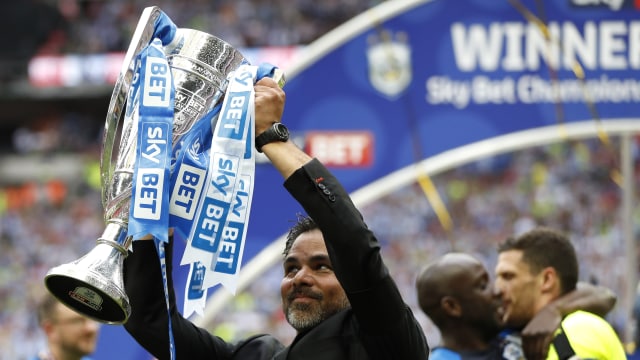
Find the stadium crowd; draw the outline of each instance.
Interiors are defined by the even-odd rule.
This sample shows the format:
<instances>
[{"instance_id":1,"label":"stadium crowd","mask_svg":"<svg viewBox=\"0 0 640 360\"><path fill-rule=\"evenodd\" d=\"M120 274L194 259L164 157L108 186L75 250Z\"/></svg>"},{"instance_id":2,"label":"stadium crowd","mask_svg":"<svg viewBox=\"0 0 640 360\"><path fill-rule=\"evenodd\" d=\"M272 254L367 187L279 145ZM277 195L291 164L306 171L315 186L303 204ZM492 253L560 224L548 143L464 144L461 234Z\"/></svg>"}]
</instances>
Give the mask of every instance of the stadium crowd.
<instances>
[{"instance_id":1,"label":"stadium crowd","mask_svg":"<svg viewBox=\"0 0 640 360\"><path fill-rule=\"evenodd\" d=\"M340 24L382 1L370 0L231 0L209 1L204 0L186 1L159 0L153 2L134 0L27 0L3 4L4 21L0 25L0 32L14 34L14 40L0 50L0 81L12 81L25 74L27 61L37 55L59 55L66 54L81 55L102 54L126 51L144 8L154 5L159 7L180 27L200 30L221 38L237 48L272 47L306 45Z\"/></svg>"},{"instance_id":2,"label":"stadium crowd","mask_svg":"<svg viewBox=\"0 0 640 360\"><path fill-rule=\"evenodd\" d=\"M363 215L383 245L383 255L403 294L413 307L423 326L431 344L438 344L439 334L417 307L414 286L415 272L430 260L452 249L470 252L482 258L491 270L495 264L497 243L509 235L523 231L535 224L543 224L559 228L570 233L581 260L581 273L584 281L595 281L614 290L620 300L608 319L622 337L627 321L625 297L625 267L609 265L626 257L619 215L621 203L620 189L610 177L609 170L616 168L617 154L595 140L565 143L526 150L498 157L492 161L472 164L433 177L455 223L450 231L444 230L418 185L403 188L363 208ZM0 344L3 359L23 359L43 342L32 309L42 290L42 277L51 267L77 259L93 247L95 238L103 229L100 195L89 176L81 182L64 184L65 196L33 196L34 200L23 206L4 207L0 215ZM276 266L241 293L217 317L212 331L228 339L241 338L248 334L265 331L277 334L287 343L294 334L284 319L278 297L271 296L281 280L281 268Z\"/></svg>"},{"instance_id":3,"label":"stadium crowd","mask_svg":"<svg viewBox=\"0 0 640 360\"><path fill-rule=\"evenodd\" d=\"M35 21L24 24L16 23L3 24L8 28L23 29L27 32L19 36L35 34L23 47L35 49L40 54L93 54L126 51L143 9L152 5L158 6L180 27L200 30L219 37L236 47L286 46L308 44L338 25L382 1L368 0L326 0L321 2L309 0L233 0L210 1L162 0L153 2L125 0L45 0L17 2L8 9L9 15L28 17Z\"/></svg>"},{"instance_id":4,"label":"stadium crowd","mask_svg":"<svg viewBox=\"0 0 640 360\"><path fill-rule=\"evenodd\" d=\"M375 1L361 0L331 0L319 2L310 0L270 0L174 1L162 0L152 3L164 11L180 27L197 29L220 37L237 47L286 46L309 43L333 28L374 5ZM144 8L150 6L150 2L129 0L103 1L57 0L57 7L69 27L70 41L67 45L66 52L83 53L98 53L124 50L128 45L133 31Z\"/></svg>"},{"instance_id":5,"label":"stadium crowd","mask_svg":"<svg viewBox=\"0 0 640 360\"><path fill-rule=\"evenodd\" d=\"M0 210L0 347L0 359L25 359L44 347L44 337L40 330L34 309L44 290L43 282L44 276L50 268L76 259L91 249L95 244L95 239L104 227L102 219L99 193L85 184L66 184L65 197L52 198L43 193L44 187L38 186L30 192L26 192L21 196L34 197L33 201L6 206ZM2 195L6 195L6 188L2 188Z\"/></svg>"}]
</instances>

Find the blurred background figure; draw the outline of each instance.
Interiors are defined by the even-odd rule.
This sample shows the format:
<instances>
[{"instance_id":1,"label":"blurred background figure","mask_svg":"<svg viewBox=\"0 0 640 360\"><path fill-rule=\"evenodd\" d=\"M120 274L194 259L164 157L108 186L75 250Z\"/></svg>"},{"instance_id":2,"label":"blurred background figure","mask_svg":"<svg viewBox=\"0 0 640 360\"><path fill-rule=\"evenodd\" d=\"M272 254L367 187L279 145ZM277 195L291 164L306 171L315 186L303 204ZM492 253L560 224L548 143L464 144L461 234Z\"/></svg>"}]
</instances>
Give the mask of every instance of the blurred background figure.
<instances>
[{"instance_id":1,"label":"blurred background figure","mask_svg":"<svg viewBox=\"0 0 640 360\"><path fill-rule=\"evenodd\" d=\"M38 319L41 327L46 336L47 342L47 348L39 351L31 360L77 360L82 359L87 360L91 359L86 356L91 354L95 351L99 332L99 324L95 321L85 317L77 313L64 305L48 293L46 293L38 306Z\"/></svg>"}]
</instances>

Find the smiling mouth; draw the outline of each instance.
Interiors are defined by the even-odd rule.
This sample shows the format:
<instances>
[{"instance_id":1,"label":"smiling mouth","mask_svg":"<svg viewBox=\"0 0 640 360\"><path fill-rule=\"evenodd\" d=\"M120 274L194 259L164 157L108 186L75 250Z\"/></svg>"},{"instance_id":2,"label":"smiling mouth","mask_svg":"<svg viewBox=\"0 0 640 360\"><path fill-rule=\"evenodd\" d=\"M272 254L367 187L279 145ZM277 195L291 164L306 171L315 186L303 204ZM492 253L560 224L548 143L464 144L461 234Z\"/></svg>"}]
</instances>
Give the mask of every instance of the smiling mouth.
<instances>
[{"instance_id":1,"label":"smiling mouth","mask_svg":"<svg viewBox=\"0 0 640 360\"><path fill-rule=\"evenodd\" d=\"M296 295L292 296L292 300L317 300L317 297L312 295L313 294L294 294Z\"/></svg>"},{"instance_id":2,"label":"smiling mouth","mask_svg":"<svg viewBox=\"0 0 640 360\"><path fill-rule=\"evenodd\" d=\"M315 300L319 300L320 297L316 295L311 293L300 292L296 292L289 295L289 301L293 302L294 301L298 300L306 302L309 301Z\"/></svg>"},{"instance_id":3,"label":"smiling mouth","mask_svg":"<svg viewBox=\"0 0 640 360\"><path fill-rule=\"evenodd\" d=\"M299 296L301 297L294 297L292 300L292 302L310 302L316 300L312 298L304 296Z\"/></svg>"}]
</instances>

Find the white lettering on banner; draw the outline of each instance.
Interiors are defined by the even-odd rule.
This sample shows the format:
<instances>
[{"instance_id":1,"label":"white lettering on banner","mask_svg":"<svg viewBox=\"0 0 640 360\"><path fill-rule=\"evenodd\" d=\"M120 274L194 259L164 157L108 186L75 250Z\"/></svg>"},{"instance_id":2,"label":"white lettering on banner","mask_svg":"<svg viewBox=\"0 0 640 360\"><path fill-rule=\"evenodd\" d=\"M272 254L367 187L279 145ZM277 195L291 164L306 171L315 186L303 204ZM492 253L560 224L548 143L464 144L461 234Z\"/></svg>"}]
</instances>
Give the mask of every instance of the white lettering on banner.
<instances>
[{"instance_id":1,"label":"white lettering on banner","mask_svg":"<svg viewBox=\"0 0 640 360\"><path fill-rule=\"evenodd\" d=\"M366 166L371 165L372 161L373 147L373 138L371 134L367 132L329 132L325 133L315 132L309 132L305 141L307 152L328 166Z\"/></svg>"},{"instance_id":2,"label":"white lettering on banner","mask_svg":"<svg viewBox=\"0 0 640 360\"><path fill-rule=\"evenodd\" d=\"M250 101L251 91L237 92L228 92L226 95L227 98L224 103L223 108L218 118L218 124L216 127L214 138L226 140L239 140L243 139L247 119L246 114Z\"/></svg>"},{"instance_id":3,"label":"white lettering on banner","mask_svg":"<svg viewBox=\"0 0 640 360\"><path fill-rule=\"evenodd\" d=\"M152 57L148 57L146 62L145 79L143 99L143 105L151 107L168 107L171 99L170 93L171 87L171 74L169 70L169 66L165 63Z\"/></svg>"},{"instance_id":4,"label":"white lettering on banner","mask_svg":"<svg viewBox=\"0 0 640 360\"><path fill-rule=\"evenodd\" d=\"M239 164L239 159L235 157L230 157L225 154L219 153L215 155L214 160L218 165L217 173L212 175L211 183L212 189L215 189L216 198L229 203L231 202L232 191L235 184L235 172L238 168Z\"/></svg>"},{"instance_id":5,"label":"white lettering on banner","mask_svg":"<svg viewBox=\"0 0 640 360\"><path fill-rule=\"evenodd\" d=\"M202 219L202 224L200 228L203 231L199 233L198 239L207 241L209 243L211 252L215 252L217 248L217 244L216 235L220 226L220 222L226 215L227 211L226 204L225 205L212 201L214 202L207 203L205 211L206 217Z\"/></svg>"},{"instance_id":6,"label":"white lettering on banner","mask_svg":"<svg viewBox=\"0 0 640 360\"><path fill-rule=\"evenodd\" d=\"M162 202L164 181L163 177L164 169L150 168L138 168L136 183L136 190L133 213L135 218L141 219L159 220L161 213L160 209Z\"/></svg>"},{"instance_id":7,"label":"white lettering on banner","mask_svg":"<svg viewBox=\"0 0 640 360\"><path fill-rule=\"evenodd\" d=\"M180 167L176 178L176 182L170 200L170 214L192 221L197 209L197 201L200 197L206 176L206 170L191 166L183 163Z\"/></svg>"},{"instance_id":8,"label":"white lettering on banner","mask_svg":"<svg viewBox=\"0 0 640 360\"><path fill-rule=\"evenodd\" d=\"M427 102L434 105L443 104L451 104L460 109L467 107L471 100L471 86L469 81L459 81L453 80L446 76L434 76L427 79L426 83L427 97Z\"/></svg>"},{"instance_id":9,"label":"white lettering on banner","mask_svg":"<svg viewBox=\"0 0 640 360\"><path fill-rule=\"evenodd\" d=\"M426 91L426 102L433 105L443 105L450 104L461 110L471 104L481 105L496 104L511 104L519 102L527 104L542 103L553 103L560 101L566 103L585 103L585 89L594 103L640 103L640 80L632 79L616 79L603 75L598 78L588 79L583 85L579 79L564 79L553 81L534 75L523 75L519 77L505 77L501 79L492 79L484 75L479 75L465 81L453 80L445 76L435 76L428 78L425 85Z\"/></svg>"},{"instance_id":10,"label":"white lettering on banner","mask_svg":"<svg viewBox=\"0 0 640 360\"><path fill-rule=\"evenodd\" d=\"M204 203L204 216L199 217L198 219L192 243L193 247L203 250L213 255L218 249L218 244L221 234L219 230L222 227L221 222L227 217L228 209L228 204L223 203L214 199L205 198Z\"/></svg>"},{"instance_id":11,"label":"white lettering on banner","mask_svg":"<svg viewBox=\"0 0 640 360\"><path fill-rule=\"evenodd\" d=\"M217 252L218 244L222 235L222 229L231 205L236 179L236 171L239 167L240 158L230 155L218 152L213 154L213 159L212 164L216 164L217 169L217 173L210 175L210 182L207 190L207 194L204 199L201 213L205 214L199 218L193 235L192 246L203 250L213 254Z\"/></svg>"},{"instance_id":12,"label":"white lettering on banner","mask_svg":"<svg viewBox=\"0 0 640 360\"><path fill-rule=\"evenodd\" d=\"M250 71L245 71L238 74L233 78L234 82L238 83L246 87L249 84L253 83L253 73Z\"/></svg>"},{"instance_id":13,"label":"white lettering on banner","mask_svg":"<svg viewBox=\"0 0 640 360\"><path fill-rule=\"evenodd\" d=\"M219 252L217 257L215 270L221 272L231 274L235 273L236 265L238 258L238 251L237 246L243 232L243 224L241 223L232 222L227 224L223 231Z\"/></svg>"},{"instance_id":14,"label":"white lettering on banner","mask_svg":"<svg viewBox=\"0 0 640 360\"><path fill-rule=\"evenodd\" d=\"M224 118L228 121L226 121L221 125L226 129L233 129L233 131L237 133L239 131L240 123L242 119L244 112L244 106L246 98L245 96L233 96L228 100L229 108L224 114Z\"/></svg>"},{"instance_id":15,"label":"white lettering on banner","mask_svg":"<svg viewBox=\"0 0 640 360\"><path fill-rule=\"evenodd\" d=\"M245 219L246 215L248 200L249 193L247 191L243 191L247 188L247 181L243 180L239 180L239 188L236 192L236 194L232 208L232 214L238 218Z\"/></svg>"},{"instance_id":16,"label":"white lettering on banner","mask_svg":"<svg viewBox=\"0 0 640 360\"><path fill-rule=\"evenodd\" d=\"M163 137L163 131L162 127L147 127L147 138L144 146L146 145L141 154L144 158L157 164L161 163L157 156L161 154L163 149L167 147L167 141L161 137Z\"/></svg>"},{"instance_id":17,"label":"white lettering on banner","mask_svg":"<svg viewBox=\"0 0 640 360\"><path fill-rule=\"evenodd\" d=\"M474 95L475 102L479 104L502 104L507 103L512 104L516 102L515 91L515 81L510 77L497 80L493 80L486 76L476 76L472 82L472 92Z\"/></svg>"},{"instance_id":18,"label":"white lettering on banner","mask_svg":"<svg viewBox=\"0 0 640 360\"><path fill-rule=\"evenodd\" d=\"M190 280L187 291L187 295L189 299L197 299L201 297L204 290L202 286L205 278L206 268L200 263L194 263L192 269L192 276L190 276Z\"/></svg>"},{"instance_id":19,"label":"white lettering on banner","mask_svg":"<svg viewBox=\"0 0 640 360\"><path fill-rule=\"evenodd\" d=\"M546 40L536 24L519 22L495 22L488 24L468 24L457 22L452 24L450 31L455 60L459 71L472 72L478 69L489 72L499 70L514 72L527 70L536 71L547 65L555 69L571 70L577 60L587 70L601 69L606 71L615 70L640 69L640 21L609 20L597 22L589 21L584 23L583 28L579 29L576 24L566 21L561 23L551 22L547 25L552 41ZM543 58L548 65L542 64Z\"/></svg>"},{"instance_id":20,"label":"white lettering on banner","mask_svg":"<svg viewBox=\"0 0 640 360\"><path fill-rule=\"evenodd\" d=\"M624 3L625 0L571 0L571 3L575 6L589 6L608 5L610 9L616 11L620 9Z\"/></svg>"},{"instance_id":21,"label":"white lettering on banner","mask_svg":"<svg viewBox=\"0 0 640 360\"><path fill-rule=\"evenodd\" d=\"M517 88L517 97L524 103L551 103L556 101L567 102L584 102L584 90L581 84L575 80L564 80L554 83L537 76L526 75L521 77L518 81ZM604 75L597 79L587 80L586 85L587 90L591 98L597 103L623 103L640 102L640 82L632 79L621 80L615 79L610 79Z\"/></svg>"},{"instance_id":22,"label":"white lettering on banner","mask_svg":"<svg viewBox=\"0 0 640 360\"><path fill-rule=\"evenodd\" d=\"M215 271L219 273L228 274L235 274L239 265L241 252L242 243L245 233L245 225L248 214L249 196L249 189L251 186L251 177L242 175L239 179L234 199L230 213L221 235L220 244L215 261Z\"/></svg>"}]
</instances>

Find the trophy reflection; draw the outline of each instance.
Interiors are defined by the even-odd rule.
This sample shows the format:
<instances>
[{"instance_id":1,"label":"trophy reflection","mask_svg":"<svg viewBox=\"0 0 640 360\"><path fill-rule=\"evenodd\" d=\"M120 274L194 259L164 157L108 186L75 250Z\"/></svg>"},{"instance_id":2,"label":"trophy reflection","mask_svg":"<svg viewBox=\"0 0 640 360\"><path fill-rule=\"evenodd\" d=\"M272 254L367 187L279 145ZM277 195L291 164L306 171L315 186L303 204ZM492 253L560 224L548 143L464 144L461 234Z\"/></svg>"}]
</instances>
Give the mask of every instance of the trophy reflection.
<instances>
[{"instance_id":1,"label":"trophy reflection","mask_svg":"<svg viewBox=\"0 0 640 360\"><path fill-rule=\"evenodd\" d=\"M62 302L78 312L103 323L116 324L126 323L131 311L129 301L124 289L123 272L123 263L133 239L127 235L136 157L138 112L127 109L121 128L119 125L135 73L135 62L137 55L154 39L158 21L165 14L157 7L149 7L144 10L124 59L122 70L114 88L106 118L101 157L102 199L106 224L105 230L97 240L97 245L87 254L75 261L52 268L45 276L45 284L49 291ZM195 30L177 28L173 40L162 46L170 67L175 89L175 100L172 145L176 145L192 126L222 100L225 91L227 75L246 61L241 53L222 40L209 34ZM114 154L116 143L119 150Z\"/></svg>"}]
</instances>

